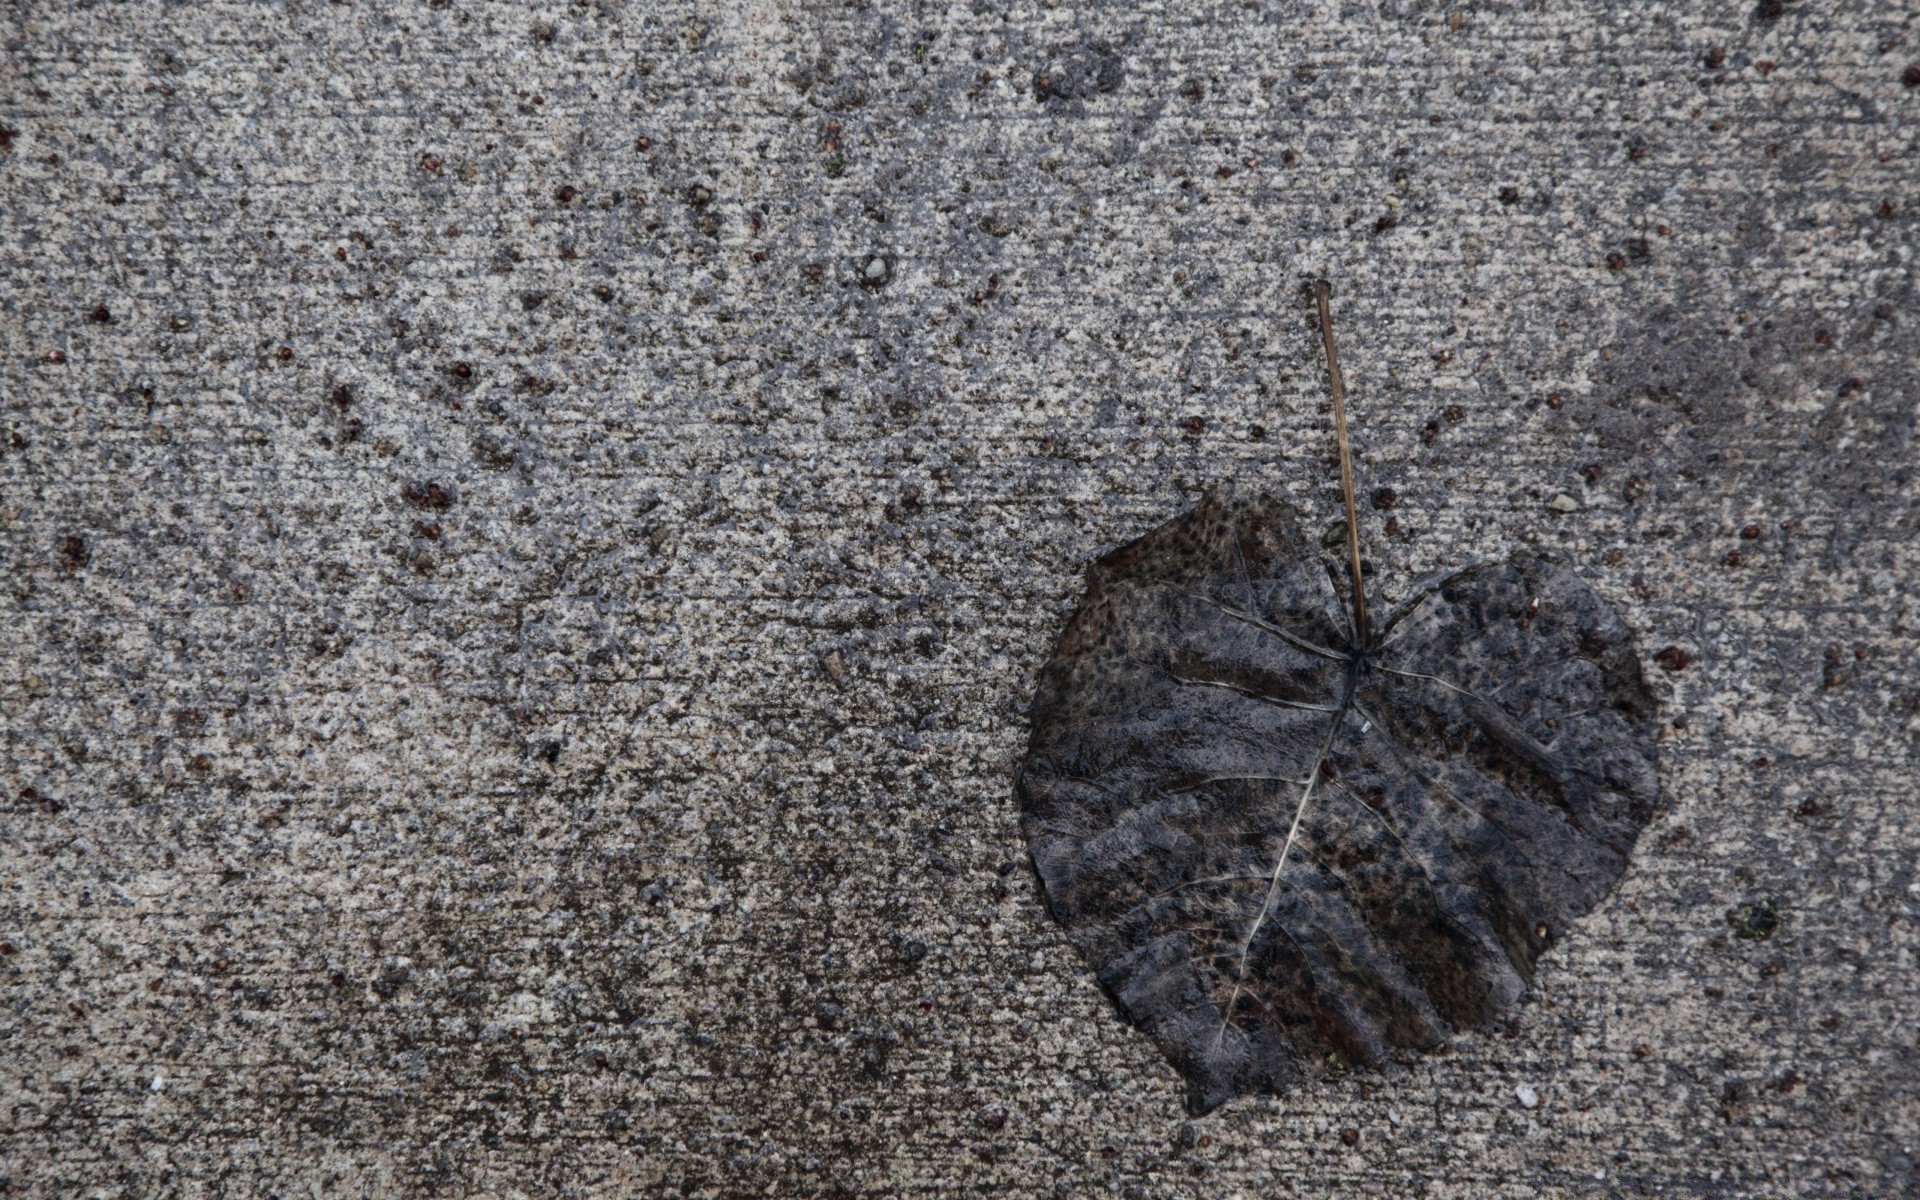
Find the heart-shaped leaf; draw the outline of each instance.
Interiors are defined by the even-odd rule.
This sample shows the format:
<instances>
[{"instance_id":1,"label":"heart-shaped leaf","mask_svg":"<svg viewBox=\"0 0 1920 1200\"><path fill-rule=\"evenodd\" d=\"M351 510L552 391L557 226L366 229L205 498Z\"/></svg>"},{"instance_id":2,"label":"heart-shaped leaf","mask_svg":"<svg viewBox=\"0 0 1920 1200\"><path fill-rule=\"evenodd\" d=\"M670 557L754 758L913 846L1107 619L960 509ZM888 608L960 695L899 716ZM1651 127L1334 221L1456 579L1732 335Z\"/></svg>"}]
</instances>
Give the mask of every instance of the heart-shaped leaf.
<instances>
[{"instance_id":1,"label":"heart-shaped leaf","mask_svg":"<svg viewBox=\"0 0 1920 1200\"><path fill-rule=\"evenodd\" d=\"M1523 994L1538 955L1612 889L1657 798L1652 697L1623 624L1594 590L1565 568L1532 558L1466 568L1424 584L1376 627L1341 604L1351 576L1302 532L1291 508L1271 498L1212 498L1091 567L1087 594L1041 675L1018 789L1026 838L1050 908L1128 1018L1147 1033L1189 1082L1189 1108L1201 1113L1234 1096L1437 1044L1455 1030L1484 1025Z\"/></svg>"}]
</instances>

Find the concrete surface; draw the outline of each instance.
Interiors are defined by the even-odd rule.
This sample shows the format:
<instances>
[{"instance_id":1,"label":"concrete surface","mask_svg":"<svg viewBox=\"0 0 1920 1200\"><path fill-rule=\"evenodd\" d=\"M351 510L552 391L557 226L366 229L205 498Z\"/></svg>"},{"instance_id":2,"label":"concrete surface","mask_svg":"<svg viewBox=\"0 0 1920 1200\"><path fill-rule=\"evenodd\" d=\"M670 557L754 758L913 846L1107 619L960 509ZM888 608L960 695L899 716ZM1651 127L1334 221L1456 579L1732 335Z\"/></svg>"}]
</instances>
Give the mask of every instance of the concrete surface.
<instances>
[{"instance_id":1,"label":"concrete surface","mask_svg":"<svg viewBox=\"0 0 1920 1200\"><path fill-rule=\"evenodd\" d=\"M5 6L0 105L0 509L4 816L0 816L0 1175L28 1196L1893 1196L1920 1186L1920 854L1913 238L1920 211L1920 15L1901 3L1067 5L486 3L15 3ZM1324 391L1300 279L1332 276L1364 487L1398 495L1367 521L1382 578L1523 548L1559 556L1621 608L1671 705L1658 816L1617 893L1547 956L1537 995L1510 1026L1419 1063L1183 1118L1175 1074L1115 1013L1035 901L1009 791L1033 678L1093 556L1178 512L1210 480L1264 485L1324 520L1336 507Z\"/></svg>"}]
</instances>

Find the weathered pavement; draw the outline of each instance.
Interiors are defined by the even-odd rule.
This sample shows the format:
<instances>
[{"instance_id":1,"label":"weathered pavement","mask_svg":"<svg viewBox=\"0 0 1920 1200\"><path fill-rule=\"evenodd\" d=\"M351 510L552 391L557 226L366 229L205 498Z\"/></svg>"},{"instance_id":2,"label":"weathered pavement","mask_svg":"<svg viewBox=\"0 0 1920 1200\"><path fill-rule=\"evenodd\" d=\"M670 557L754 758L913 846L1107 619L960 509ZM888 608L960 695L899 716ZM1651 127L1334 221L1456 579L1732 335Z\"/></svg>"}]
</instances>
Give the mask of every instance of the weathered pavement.
<instances>
[{"instance_id":1,"label":"weathered pavement","mask_svg":"<svg viewBox=\"0 0 1920 1200\"><path fill-rule=\"evenodd\" d=\"M0 628L0 1174L24 1195L1888 1196L1920 1185L1920 932L1914 286L1920 26L1902 4L1167 6L481 4L7 6L0 148ZM1384 580L1523 548L1568 562L1622 611L1671 706L1658 817L1617 893L1557 946L1517 1020L1410 1068L1350 1076L1187 1123L1175 1074L1117 1015L1036 902L1010 799L1032 682L1091 556L1177 513L1209 482L1265 486L1323 521L1337 509L1320 363L1300 280L1333 277L1363 485L1395 496L1367 514L1369 553Z\"/></svg>"}]
</instances>

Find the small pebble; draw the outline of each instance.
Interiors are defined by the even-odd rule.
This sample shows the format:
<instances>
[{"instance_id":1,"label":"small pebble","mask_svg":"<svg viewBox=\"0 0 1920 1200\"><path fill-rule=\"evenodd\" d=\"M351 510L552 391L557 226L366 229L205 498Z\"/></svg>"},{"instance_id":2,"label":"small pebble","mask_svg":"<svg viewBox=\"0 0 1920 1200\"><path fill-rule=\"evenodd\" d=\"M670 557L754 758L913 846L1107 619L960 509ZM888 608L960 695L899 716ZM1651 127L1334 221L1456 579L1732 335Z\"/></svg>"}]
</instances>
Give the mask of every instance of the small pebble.
<instances>
[{"instance_id":1,"label":"small pebble","mask_svg":"<svg viewBox=\"0 0 1920 1200\"><path fill-rule=\"evenodd\" d=\"M1555 494L1547 503L1547 507L1554 512L1565 514L1578 511L1581 507L1580 501L1572 495L1563 492Z\"/></svg>"},{"instance_id":2,"label":"small pebble","mask_svg":"<svg viewBox=\"0 0 1920 1200\"><path fill-rule=\"evenodd\" d=\"M1521 1084L1515 1088L1515 1096L1522 1107L1530 1110L1536 1108L1540 1101L1538 1091L1531 1084Z\"/></svg>"},{"instance_id":3,"label":"small pebble","mask_svg":"<svg viewBox=\"0 0 1920 1200\"><path fill-rule=\"evenodd\" d=\"M873 256L866 265L864 273L866 279L870 282L879 282L885 279L888 273L888 265L885 259L879 256Z\"/></svg>"}]
</instances>

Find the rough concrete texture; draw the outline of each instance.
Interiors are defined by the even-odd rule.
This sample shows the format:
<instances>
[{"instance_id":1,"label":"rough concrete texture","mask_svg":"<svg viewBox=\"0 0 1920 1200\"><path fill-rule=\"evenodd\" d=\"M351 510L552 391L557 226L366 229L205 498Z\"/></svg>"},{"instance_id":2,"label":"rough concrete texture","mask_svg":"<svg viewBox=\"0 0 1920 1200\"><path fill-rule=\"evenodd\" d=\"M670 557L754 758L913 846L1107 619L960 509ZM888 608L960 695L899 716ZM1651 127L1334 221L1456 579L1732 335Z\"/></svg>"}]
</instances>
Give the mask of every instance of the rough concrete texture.
<instances>
[{"instance_id":1,"label":"rough concrete texture","mask_svg":"<svg viewBox=\"0 0 1920 1200\"><path fill-rule=\"evenodd\" d=\"M1898 1L1650 4L799 5L284 3L6 5L0 111L4 817L0 815L0 1172L15 1193L51 1196L644 1196L1898 1196L1920 1183L1915 442L1920 16ZM1322 374L1300 279L1333 277L1363 485L1398 497L1366 518L1380 579L1523 548L1567 562L1621 610L1670 706L1658 815L1617 892L1546 956L1535 994L1511 1025L1427 1059L1184 1118L1175 1072L1116 1013L1036 902L1010 798L1032 684L1091 556L1167 519L1211 481L1266 486L1322 521L1336 510Z\"/></svg>"}]
</instances>

